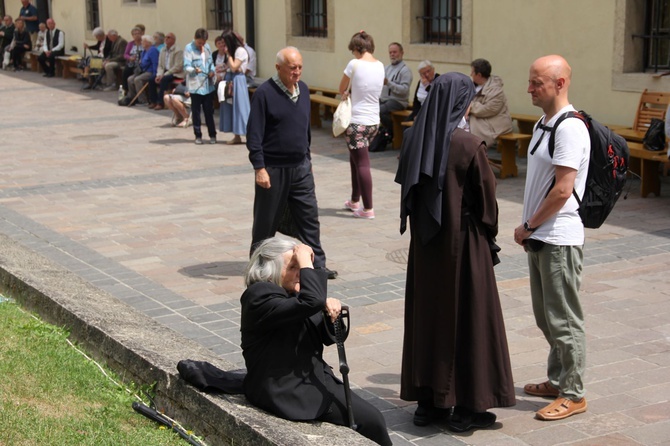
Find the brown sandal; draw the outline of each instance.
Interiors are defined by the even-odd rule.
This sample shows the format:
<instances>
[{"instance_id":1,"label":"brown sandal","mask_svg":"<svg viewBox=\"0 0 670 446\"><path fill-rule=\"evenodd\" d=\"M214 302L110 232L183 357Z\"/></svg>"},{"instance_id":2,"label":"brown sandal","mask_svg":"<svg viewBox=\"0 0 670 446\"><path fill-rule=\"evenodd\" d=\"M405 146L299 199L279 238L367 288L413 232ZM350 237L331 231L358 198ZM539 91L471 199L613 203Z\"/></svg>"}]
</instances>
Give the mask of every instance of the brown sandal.
<instances>
[{"instance_id":1,"label":"brown sandal","mask_svg":"<svg viewBox=\"0 0 670 446\"><path fill-rule=\"evenodd\" d=\"M524 392L529 395L545 397L558 397L560 391L554 387L547 381L539 384L528 384L524 386Z\"/></svg>"},{"instance_id":2,"label":"brown sandal","mask_svg":"<svg viewBox=\"0 0 670 446\"><path fill-rule=\"evenodd\" d=\"M536 418L547 421L559 420L581 413L586 412L587 408L587 403L585 398L581 398L580 400L576 401L561 397L556 399L556 400L542 409L536 412Z\"/></svg>"}]
</instances>

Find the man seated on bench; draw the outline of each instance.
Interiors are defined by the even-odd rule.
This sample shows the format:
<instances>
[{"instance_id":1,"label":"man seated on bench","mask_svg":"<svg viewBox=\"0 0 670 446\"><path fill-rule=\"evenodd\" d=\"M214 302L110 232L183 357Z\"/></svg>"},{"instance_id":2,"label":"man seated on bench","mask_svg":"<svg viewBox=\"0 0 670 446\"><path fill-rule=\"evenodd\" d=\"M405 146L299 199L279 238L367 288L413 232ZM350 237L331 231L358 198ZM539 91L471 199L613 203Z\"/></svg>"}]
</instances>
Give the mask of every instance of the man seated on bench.
<instances>
[{"instance_id":1,"label":"man seated on bench","mask_svg":"<svg viewBox=\"0 0 670 446\"><path fill-rule=\"evenodd\" d=\"M122 70L125 62L124 54L127 45L127 41L119 35L117 30L111 29L107 32L107 37L111 45L109 54L103 61L103 65L104 73L102 81L103 87L103 91L113 91L117 89L116 80L116 74L117 70Z\"/></svg>"},{"instance_id":2,"label":"man seated on bench","mask_svg":"<svg viewBox=\"0 0 670 446\"><path fill-rule=\"evenodd\" d=\"M165 45L160 49L159 58L156 76L149 81L149 102L155 105L149 107L157 110L161 110L165 108L163 97L165 93L175 82L179 83L183 81L184 77L183 60L183 51L176 46L176 37L174 33L170 32L165 37Z\"/></svg>"},{"instance_id":3,"label":"man seated on bench","mask_svg":"<svg viewBox=\"0 0 670 446\"><path fill-rule=\"evenodd\" d=\"M412 72L403 61L404 52L401 43L393 42L388 46L389 56L391 63L385 67L385 75L384 84L380 100L380 118L381 126L376 137L370 145L369 151L375 152L385 150L387 144L393 140L393 122L391 114L394 111L406 109L408 106L410 88L413 78Z\"/></svg>"},{"instance_id":4,"label":"man seated on bench","mask_svg":"<svg viewBox=\"0 0 670 446\"><path fill-rule=\"evenodd\" d=\"M56 57L61 56L65 54L64 47L65 42L64 33L60 30L56 28L56 22L50 18L46 22L47 30L44 43L42 49L42 53L39 55L38 60L44 73L43 77L55 77L56 62L55 64Z\"/></svg>"},{"instance_id":5,"label":"man seated on bench","mask_svg":"<svg viewBox=\"0 0 670 446\"><path fill-rule=\"evenodd\" d=\"M476 87L476 94L472 102L469 117L470 132L485 141L488 147L492 147L495 143L498 136L505 133L513 132L512 120L509 111L506 97L503 90L503 82L500 77L491 75L491 65L486 59L477 59L471 63L471 76Z\"/></svg>"}]
</instances>

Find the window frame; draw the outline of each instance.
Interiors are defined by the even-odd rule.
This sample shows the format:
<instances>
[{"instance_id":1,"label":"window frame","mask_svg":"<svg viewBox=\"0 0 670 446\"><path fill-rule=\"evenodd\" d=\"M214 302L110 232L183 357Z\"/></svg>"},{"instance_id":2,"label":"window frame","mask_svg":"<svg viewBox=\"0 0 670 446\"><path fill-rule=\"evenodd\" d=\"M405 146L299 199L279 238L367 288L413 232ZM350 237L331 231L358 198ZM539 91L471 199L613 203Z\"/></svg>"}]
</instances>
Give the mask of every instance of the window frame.
<instances>
[{"instance_id":1,"label":"window frame","mask_svg":"<svg viewBox=\"0 0 670 446\"><path fill-rule=\"evenodd\" d=\"M616 91L641 92L645 89L652 91L670 91L670 76L659 77L659 73L643 72L644 40L630 38L634 34L644 34L646 6L650 0L615 0L614 40L612 58L612 89Z\"/></svg>"},{"instance_id":2,"label":"window frame","mask_svg":"<svg viewBox=\"0 0 670 446\"><path fill-rule=\"evenodd\" d=\"M423 20L423 42L431 44L457 45L461 43L462 0L424 0L424 15L416 18ZM446 22L444 31L442 31L442 21ZM437 26L437 30L434 29L435 22L440 22ZM441 10L444 2L445 12ZM433 10L435 5L437 5L437 11Z\"/></svg>"},{"instance_id":3,"label":"window frame","mask_svg":"<svg viewBox=\"0 0 670 446\"><path fill-rule=\"evenodd\" d=\"M86 23L87 31L91 31L96 28L101 26L100 4L100 0L86 0ZM95 8L95 12L91 10Z\"/></svg>"},{"instance_id":4,"label":"window frame","mask_svg":"<svg viewBox=\"0 0 670 446\"><path fill-rule=\"evenodd\" d=\"M434 62L446 62L456 64L465 64L469 65L472 61L473 4L473 0L461 0L461 40L459 44L441 45L424 42L424 31L421 17L425 17L425 0L402 0L402 33L405 59L413 61L430 60Z\"/></svg>"},{"instance_id":5,"label":"window frame","mask_svg":"<svg viewBox=\"0 0 670 446\"><path fill-rule=\"evenodd\" d=\"M334 40L335 21L334 0L329 1L325 1L326 27L328 31L327 36L323 37L309 37L303 35L303 19L304 5L303 0L285 0L287 39L287 45L296 47L303 51L310 51L335 53L335 38Z\"/></svg>"},{"instance_id":6,"label":"window frame","mask_svg":"<svg viewBox=\"0 0 670 446\"><path fill-rule=\"evenodd\" d=\"M215 30L222 31L230 29L234 29L234 0L209 0L206 2L207 30ZM228 23L224 17L229 16L229 21Z\"/></svg>"}]
</instances>

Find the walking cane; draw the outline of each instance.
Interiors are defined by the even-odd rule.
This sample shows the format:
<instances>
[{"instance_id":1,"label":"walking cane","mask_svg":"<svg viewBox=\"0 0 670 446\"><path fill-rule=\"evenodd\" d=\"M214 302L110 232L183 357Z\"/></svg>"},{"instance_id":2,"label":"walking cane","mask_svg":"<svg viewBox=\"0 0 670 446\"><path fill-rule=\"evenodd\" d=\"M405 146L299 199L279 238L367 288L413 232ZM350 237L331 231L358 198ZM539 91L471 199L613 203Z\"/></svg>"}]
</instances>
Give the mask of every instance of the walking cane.
<instances>
[{"instance_id":1,"label":"walking cane","mask_svg":"<svg viewBox=\"0 0 670 446\"><path fill-rule=\"evenodd\" d=\"M344 385L345 397L348 415L349 427L354 430L358 429L354 420L351 398L351 391L348 378L349 368L347 363L344 345L344 339L348 336L350 325L349 310L347 306L342 306L340 314L332 325L334 329L334 333L330 331L329 317L324 311L323 315L327 333L331 340L336 343L339 361L339 370L341 374Z\"/></svg>"}]
</instances>

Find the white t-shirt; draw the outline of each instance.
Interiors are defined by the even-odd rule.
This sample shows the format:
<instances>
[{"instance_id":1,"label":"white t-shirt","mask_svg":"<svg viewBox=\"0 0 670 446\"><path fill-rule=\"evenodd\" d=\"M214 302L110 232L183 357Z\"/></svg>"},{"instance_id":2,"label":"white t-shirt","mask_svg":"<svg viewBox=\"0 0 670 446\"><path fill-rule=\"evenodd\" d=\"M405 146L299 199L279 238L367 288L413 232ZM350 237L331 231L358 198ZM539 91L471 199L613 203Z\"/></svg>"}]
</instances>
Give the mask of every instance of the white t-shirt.
<instances>
[{"instance_id":1,"label":"white t-shirt","mask_svg":"<svg viewBox=\"0 0 670 446\"><path fill-rule=\"evenodd\" d=\"M380 123L379 99L381 95L385 77L384 66L380 61L371 62L358 59L352 59L345 68L344 74L351 78L354 65L355 65L355 70L351 84L351 88L352 114L351 123L366 125L376 125Z\"/></svg>"},{"instance_id":2,"label":"white t-shirt","mask_svg":"<svg viewBox=\"0 0 670 446\"><path fill-rule=\"evenodd\" d=\"M240 70L237 72L245 73L247 68L249 56L245 48L241 46L236 49L235 54L235 59L241 61Z\"/></svg>"},{"instance_id":3,"label":"white t-shirt","mask_svg":"<svg viewBox=\"0 0 670 446\"><path fill-rule=\"evenodd\" d=\"M254 50L249 46L245 43L244 47L247 51L249 60L248 59L247 69L250 70L249 76L255 77L257 73L257 69L256 54Z\"/></svg>"},{"instance_id":4,"label":"white t-shirt","mask_svg":"<svg viewBox=\"0 0 670 446\"><path fill-rule=\"evenodd\" d=\"M548 147L550 132L536 129L529 145L527 175L524 194L523 222L529 220L538 209L546 196L555 177L555 166L565 166L578 171L574 186L575 191L581 198L584 193L590 155L590 140L587 128L581 120L576 118L567 118L556 129L555 147L553 159L549 156ZM584 227L577 210L579 206L575 197L571 195L559 212L538 227L531 237L553 245L580 246L584 244ZM562 109L545 125L551 127L562 114L568 111L575 111L571 104ZM530 153L541 137L541 141L534 154Z\"/></svg>"}]
</instances>

